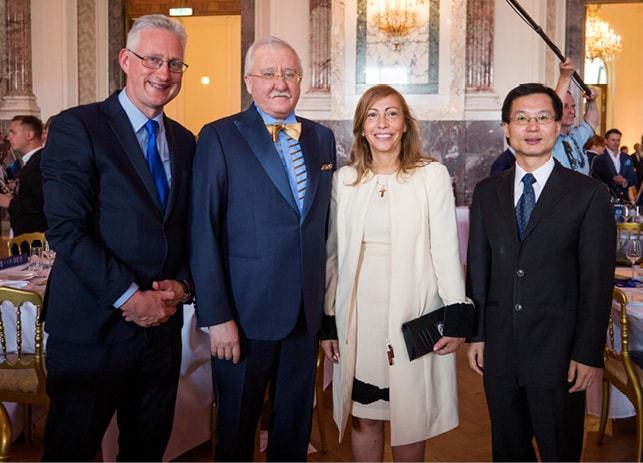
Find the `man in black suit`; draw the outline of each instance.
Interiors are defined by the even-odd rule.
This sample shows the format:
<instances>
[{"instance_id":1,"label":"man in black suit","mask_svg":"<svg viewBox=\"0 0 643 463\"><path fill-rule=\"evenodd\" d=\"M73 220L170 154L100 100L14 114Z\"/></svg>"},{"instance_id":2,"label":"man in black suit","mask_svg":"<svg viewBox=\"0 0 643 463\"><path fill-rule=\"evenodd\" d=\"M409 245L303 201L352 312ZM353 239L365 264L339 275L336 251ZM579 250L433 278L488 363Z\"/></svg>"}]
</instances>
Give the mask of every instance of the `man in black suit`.
<instances>
[{"instance_id":1,"label":"man in black suit","mask_svg":"<svg viewBox=\"0 0 643 463\"><path fill-rule=\"evenodd\" d=\"M516 167L479 182L473 194L468 255L468 293L479 310L478 328L471 339L468 355L471 368L483 376L492 429L493 459L497 461L536 461L531 439L535 437L543 461L579 461L582 449L585 389L600 377L606 328L609 315L615 257L615 225L606 188L598 181L560 166L551 156L560 126L562 103L554 91L540 84L523 84L509 92L502 108L504 131L516 153Z\"/></svg>"},{"instance_id":2,"label":"man in black suit","mask_svg":"<svg viewBox=\"0 0 643 463\"><path fill-rule=\"evenodd\" d=\"M13 150L22 154L22 167L19 172L18 179L15 190L11 192L0 194L0 207L8 209L14 236L32 232L45 232L47 224L43 208L43 193L42 178L40 166L42 151L42 144L41 139L43 128L42 123L37 117L26 115L18 115L13 118L9 128L8 139Z\"/></svg>"},{"instance_id":3,"label":"man in black suit","mask_svg":"<svg viewBox=\"0 0 643 463\"><path fill-rule=\"evenodd\" d=\"M186 66L183 62L186 36L183 26L160 14L139 17L128 34L127 46L120 51L119 63L128 80L125 88L102 102L73 108L56 116L51 125L42 163L49 242L57 253L44 300L45 327L49 334L47 346L47 390L51 400L44 438L44 460L94 460L104 432L116 410L119 428L119 461L161 461L171 431L181 358L182 304L190 299L191 288L187 258L187 215L192 158L196 142L191 132L163 114L163 107L178 94Z\"/></svg>"}]
</instances>

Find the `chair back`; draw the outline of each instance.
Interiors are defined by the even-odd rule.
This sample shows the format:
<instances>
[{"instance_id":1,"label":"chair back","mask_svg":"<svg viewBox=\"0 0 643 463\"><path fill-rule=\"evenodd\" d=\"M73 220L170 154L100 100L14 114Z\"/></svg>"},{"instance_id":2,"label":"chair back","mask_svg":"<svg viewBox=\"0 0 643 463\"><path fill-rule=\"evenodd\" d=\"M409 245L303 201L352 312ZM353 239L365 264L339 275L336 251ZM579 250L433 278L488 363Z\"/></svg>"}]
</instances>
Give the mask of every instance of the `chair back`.
<instances>
[{"instance_id":1,"label":"chair back","mask_svg":"<svg viewBox=\"0 0 643 463\"><path fill-rule=\"evenodd\" d=\"M48 401L45 388L46 378L46 372L44 362L43 339L43 328L40 318L40 314L42 306L42 297L35 292L0 286L0 305L9 302L15 311L15 325L12 317L7 317L0 310L0 400L4 401L47 405ZM35 307L34 320L34 326L24 326L23 305L30 302ZM24 336L31 336L33 332L33 352L25 352L25 341ZM16 349L15 353L8 344L8 334L15 330Z\"/></svg>"},{"instance_id":2,"label":"chair back","mask_svg":"<svg viewBox=\"0 0 643 463\"><path fill-rule=\"evenodd\" d=\"M42 247L44 247L46 242L45 232L34 232L32 233L25 233L8 240L7 244L8 248L8 255L11 256L26 253L31 253L31 249L35 242L39 242Z\"/></svg>"},{"instance_id":3,"label":"chair back","mask_svg":"<svg viewBox=\"0 0 643 463\"><path fill-rule=\"evenodd\" d=\"M627 297L623 291L618 288L613 288L613 300L619 305L620 309L619 323L620 325L620 345L616 345L614 326L616 322L614 319L615 311L611 309L608 328L608 336L605 350L606 364L606 370L609 369L607 360L611 358L621 363L624 369L626 381L619 389L625 388L629 392L639 395L641 394L641 387L636 365L632 361L629 350L630 336L627 311Z\"/></svg>"}]
</instances>

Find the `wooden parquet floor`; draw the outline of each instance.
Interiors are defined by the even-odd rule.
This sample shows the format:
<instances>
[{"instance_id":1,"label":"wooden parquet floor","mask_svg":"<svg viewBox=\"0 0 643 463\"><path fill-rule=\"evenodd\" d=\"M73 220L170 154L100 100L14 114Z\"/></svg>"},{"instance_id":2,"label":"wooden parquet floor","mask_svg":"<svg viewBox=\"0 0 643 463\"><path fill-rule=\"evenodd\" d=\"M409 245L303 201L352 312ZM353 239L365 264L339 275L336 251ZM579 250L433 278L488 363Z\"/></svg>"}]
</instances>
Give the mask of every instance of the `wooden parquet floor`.
<instances>
[{"instance_id":1,"label":"wooden parquet floor","mask_svg":"<svg viewBox=\"0 0 643 463\"><path fill-rule=\"evenodd\" d=\"M460 427L431 439L426 448L425 461L443 462L460 461L490 461L491 455L489 421L481 379L468 368L463 349L458 354L458 380L460 407ZM609 423L606 435L602 444L597 444L598 418L587 417L582 461L631 461L636 457L635 434L634 420L617 420ZM309 461L314 462L343 461L351 461L350 431L342 443L338 443L338 434L332 418L332 395L330 388L325 391L322 418L328 448L325 455L318 451L309 454ZM43 425L42 421L37 424L32 443L28 445L22 441L15 443L11 450L10 461L39 461L42 453L42 429ZM207 442L183 455L175 461L211 461L211 443ZM311 443L315 448L320 449L320 440L316 417L314 419ZM387 445L385 451L385 461L392 461L391 448ZM265 454L256 453L256 460L265 462Z\"/></svg>"}]
</instances>

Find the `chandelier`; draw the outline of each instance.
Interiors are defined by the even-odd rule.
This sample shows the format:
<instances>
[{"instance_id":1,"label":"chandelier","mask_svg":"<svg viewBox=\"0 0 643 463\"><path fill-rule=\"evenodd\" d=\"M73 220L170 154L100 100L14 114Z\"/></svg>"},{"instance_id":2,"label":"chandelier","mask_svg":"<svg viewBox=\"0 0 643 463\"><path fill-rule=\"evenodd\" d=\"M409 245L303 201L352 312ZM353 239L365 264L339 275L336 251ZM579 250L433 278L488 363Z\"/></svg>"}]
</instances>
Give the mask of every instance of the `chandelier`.
<instances>
[{"instance_id":1,"label":"chandelier","mask_svg":"<svg viewBox=\"0 0 643 463\"><path fill-rule=\"evenodd\" d=\"M622 51L621 37L609 26L609 24L598 17L599 5L587 5L587 15L585 31L585 41L586 55L587 59L592 60L599 58L606 62L611 60Z\"/></svg>"},{"instance_id":2,"label":"chandelier","mask_svg":"<svg viewBox=\"0 0 643 463\"><path fill-rule=\"evenodd\" d=\"M417 28L420 24L416 10L416 0L376 0L372 2L375 12L372 18L372 22L375 27L391 39L395 50L399 50L401 44L403 40L413 29Z\"/></svg>"}]
</instances>

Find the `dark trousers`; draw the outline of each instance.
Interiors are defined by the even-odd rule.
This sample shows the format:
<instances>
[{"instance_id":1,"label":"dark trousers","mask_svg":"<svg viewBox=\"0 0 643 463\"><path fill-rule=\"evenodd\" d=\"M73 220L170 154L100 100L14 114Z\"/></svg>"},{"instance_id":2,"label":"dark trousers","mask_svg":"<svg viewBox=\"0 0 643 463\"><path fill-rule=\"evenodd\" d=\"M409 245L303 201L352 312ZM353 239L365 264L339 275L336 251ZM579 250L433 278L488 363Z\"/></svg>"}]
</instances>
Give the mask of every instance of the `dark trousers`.
<instances>
[{"instance_id":1,"label":"dark trousers","mask_svg":"<svg viewBox=\"0 0 643 463\"><path fill-rule=\"evenodd\" d=\"M312 335L297 329L288 338L278 341L245 340L242 346L242 359L236 365L229 361L212 359L213 382L217 414L215 454L215 461L253 461L255 434L269 382L272 411L269 423L269 432L267 461L305 461L310 437L318 340L316 334Z\"/></svg>"},{"instance_id":2,"label":"dark trousers","mask_svg":"<svg viewBox=\"0 0 643 463\"><path fill-rule=\"evenodd\" d=\"M119 461L161 461L172 427L181 358L181 333L174 327L162 326L143 330L133 338L119 343L94 345L75 344L50 336L47 343L47 391L50 398L50 406L44 434L44 461L93 461L99 450L104 433L116 410L119 429Z\"/></svg>"},{"instance_id":3,"label":"dark trousers","mask_svg":"<svg viewBox=\"0 0 643 463\"><path fill-rule=\"evenodd\" d=\"M562 385L556 388L520 387L516 381L501 379L484 374L485 392L491 420L493 457L493 461L537 461L531 438L535 437L542 461L580 461L583 441L585 398L585 392L567 393L571 385Z\"/></svg>"}]
</instances>

